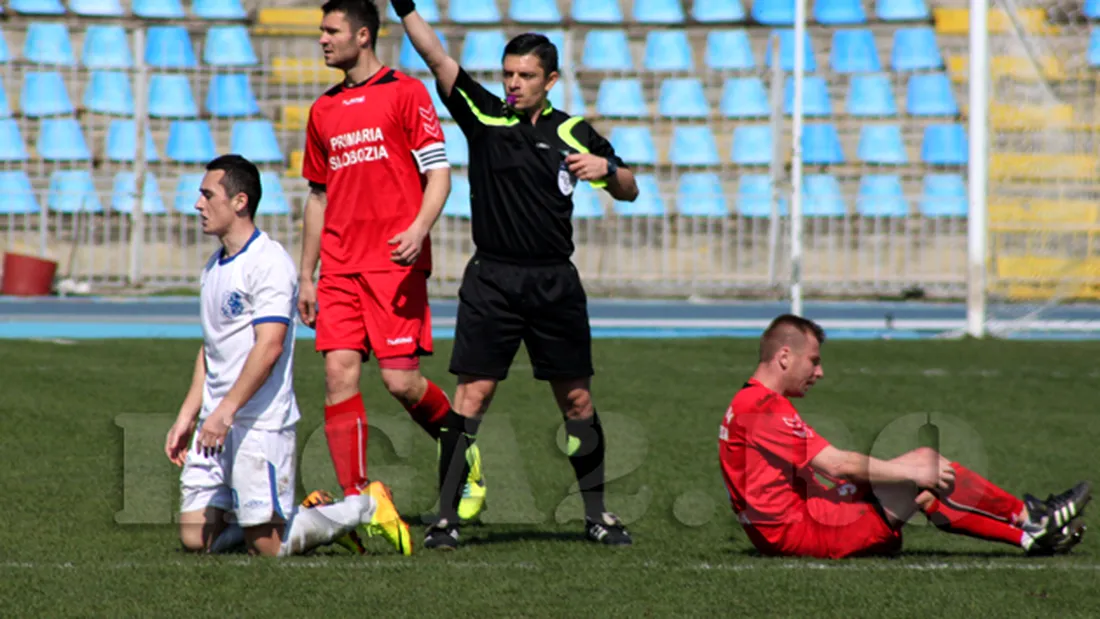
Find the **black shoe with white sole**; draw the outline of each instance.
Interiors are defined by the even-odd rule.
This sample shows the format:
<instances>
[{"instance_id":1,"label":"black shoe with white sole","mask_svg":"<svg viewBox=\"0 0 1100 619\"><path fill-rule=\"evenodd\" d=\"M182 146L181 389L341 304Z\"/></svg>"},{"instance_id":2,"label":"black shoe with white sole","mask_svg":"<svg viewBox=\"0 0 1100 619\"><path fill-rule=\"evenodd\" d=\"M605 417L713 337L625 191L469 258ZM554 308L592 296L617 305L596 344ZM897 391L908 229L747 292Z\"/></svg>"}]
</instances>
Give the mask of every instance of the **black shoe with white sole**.
<instances>
[{"instance_id":1,"label":"black shoe with white sole","mask_svg":"<svg viewBox=\"0 0 1100 619\"><path fill-rule=\"evenodd\" d=\"M606 545L617 546L632 545L632 540L624 525L618 517L609 512L603 512L597 521L586 517L586 536L589 540Z\"/></svg>"}]
</instances>

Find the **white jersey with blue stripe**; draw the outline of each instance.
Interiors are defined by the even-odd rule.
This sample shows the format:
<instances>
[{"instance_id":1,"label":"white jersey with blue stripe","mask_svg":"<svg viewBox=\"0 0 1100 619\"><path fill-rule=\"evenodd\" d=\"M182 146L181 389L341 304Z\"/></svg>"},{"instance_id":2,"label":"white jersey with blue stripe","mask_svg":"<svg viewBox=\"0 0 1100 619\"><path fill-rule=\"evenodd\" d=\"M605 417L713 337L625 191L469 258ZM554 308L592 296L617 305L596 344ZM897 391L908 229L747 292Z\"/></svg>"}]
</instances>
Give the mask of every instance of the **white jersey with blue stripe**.
<instances>
[{"instance_id":1,"label":"white jersey with blue stripe","mask_svg":"<svg viewBox=\"0 0 1100 619\"><path fill-rule=\"evenodd\" d=\"M293 359L296 325L295 315L298 295L298 276L293 260L281 245L257 229L238 253L226 259L221 248L215 252L205 265L201 278L201 312L206 370L200 419L208 417L230 390L244 368L245 362L255 343L254 325L276 321L288 326L282 353L266 381L246 404L237 411L234 423L262 430L278 430L294 425L300 416L293 388Z\"/></svg>"}]
</instances>

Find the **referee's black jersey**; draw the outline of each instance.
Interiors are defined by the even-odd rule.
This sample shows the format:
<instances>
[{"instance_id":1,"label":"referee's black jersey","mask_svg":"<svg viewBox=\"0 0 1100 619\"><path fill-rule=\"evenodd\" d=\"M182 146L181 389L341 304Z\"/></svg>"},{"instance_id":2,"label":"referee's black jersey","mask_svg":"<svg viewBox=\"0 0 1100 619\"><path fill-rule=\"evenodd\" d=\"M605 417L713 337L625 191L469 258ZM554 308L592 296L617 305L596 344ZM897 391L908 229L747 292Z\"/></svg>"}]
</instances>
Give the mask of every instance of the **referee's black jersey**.
<instances>
[{"instance_id":1,"label":"referee's black jersey","mask_svg":"<svg viewBox=\"0 0 1100 619\"><path fill-rule=\"evenodd\" d=\"M564 159L570 153L590 153L607 158L622 166L610 143L581 118L547 107L535 124L520 116L501 99L460 69L450 97L440 90L442 100L467 138L469 149L469 173L473 240L479 254L490 259L519 264L548 264L568 262L573 252L572 195L578 180L571 175ZM604 187L605 181L596 181L593 186Z\"/></svg>"}]
</instances>

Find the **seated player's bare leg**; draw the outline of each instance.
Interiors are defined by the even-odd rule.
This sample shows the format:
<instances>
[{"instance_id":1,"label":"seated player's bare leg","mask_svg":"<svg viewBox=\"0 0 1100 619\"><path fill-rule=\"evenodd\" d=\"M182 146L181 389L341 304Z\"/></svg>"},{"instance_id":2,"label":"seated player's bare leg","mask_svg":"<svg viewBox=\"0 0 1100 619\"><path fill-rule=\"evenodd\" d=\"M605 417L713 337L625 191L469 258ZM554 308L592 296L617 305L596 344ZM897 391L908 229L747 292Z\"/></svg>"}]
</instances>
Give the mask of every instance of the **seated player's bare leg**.
<instances>
[{"instance_id":1,"label":"seated player's bare leg","mask_svg":"<svg viewBox=\"0 0 1100 619\"><path fill-rule=\"evenodd\" d=\"M359 393L359 385L361 365L363 361L363 352L356 350L332 350L324 353L325 369L326 405L328 406L345 401Z\"/></svg>"},{"instance_id":2,"label":"seated player's bare leg","mask_svg":"<svg viewBox=\"0 0 1100 619\"><path fill-rule=\"evenodd\" d=\"M213 507L180 513L180 540L185 549L192 552L200 552L209 550L221 534L229 527L228 511Z\"/></svg>"},{"instance_id":3,"label":"seated player's bare leg","mask_svg":"<svg viewBox=\"0 0 1100 619\"><path fill-rule=\"evenodd\" d=\"M922 509L922 498L924 504L935 498L932 493L922 490L912 483L881 483L873 484L872 490L892 526L899 526L909 520L917 511ZM946 459L931 448L921 447L894 458L891 462L912 466L928 467L949 464Z\"/></svg>"}]
</instances>

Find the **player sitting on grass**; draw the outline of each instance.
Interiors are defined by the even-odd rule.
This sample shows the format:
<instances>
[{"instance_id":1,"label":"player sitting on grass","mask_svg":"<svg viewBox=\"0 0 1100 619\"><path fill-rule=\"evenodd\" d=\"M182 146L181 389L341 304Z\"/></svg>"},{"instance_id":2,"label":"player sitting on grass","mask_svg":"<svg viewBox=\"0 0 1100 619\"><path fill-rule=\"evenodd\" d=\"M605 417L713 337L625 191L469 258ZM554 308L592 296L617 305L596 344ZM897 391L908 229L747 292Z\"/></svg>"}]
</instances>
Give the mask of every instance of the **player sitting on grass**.
<instances>
[{"instance_id":1,"label":"player sitting on grass","mask_svg":"<svg viewBox=\"0 0 1100 619\"><path fill-rule=\"evenodd\" d=\"M1090 499L1089 485L1083 482L1063 494L1041 501L1029 495L1019 499L956 462L950 462L931 448L921 447L889 461L837 449L804 422L788 398L802 397L823 375L820 352L826 334L816 323L790 314L776 318L761 337L759 364L753 376L734 397L719 429L720 463L734 511L752 543L762 554L825 558L894 554L901 549L901 526L919 509L941 530L1014 545L1033 555L1066 554L1080 541L1084 529L1080 514ZM836 483L831 489L815 480L815 473Z\"/></svg>"},{"instance_id":2,"label":"player sitting on grass","mask_svg":"<svg viewBox=\"0 0 1100 619\"><path fill-rule=\"evenodd\" d=\"M256 228L253 219L261 197L260 175L254 164L236 155L226 155L208 163L196 205L204 233L218 237L222 246L208 259L201 276L201 321L204 341L197 354L190 388L166 440L165 451L171 461L182 468L180 535L184 548L193 551L224 552L246 542L249 553L273 556L300 554L348 536L358 528L369 534L382 534L407 555L411 549L407 525L399 517L386 486L375 480L362 495L294 512L296 457L296 424L300 416L292 384L297 280L295 265L283 247Z\"/></svg>"}]
</instances>

